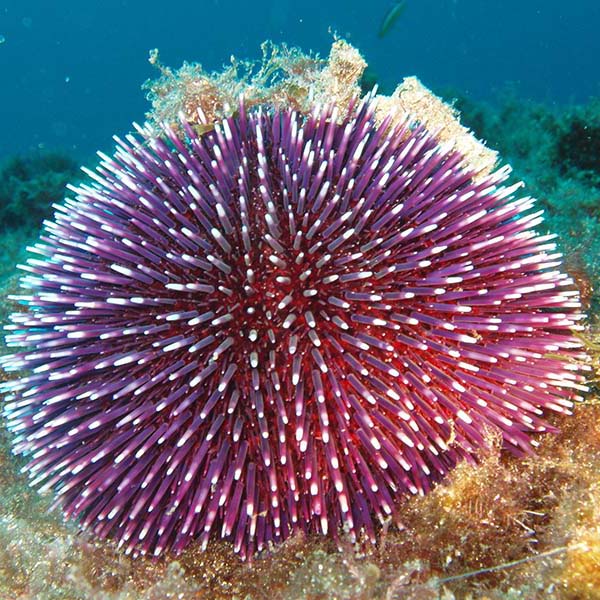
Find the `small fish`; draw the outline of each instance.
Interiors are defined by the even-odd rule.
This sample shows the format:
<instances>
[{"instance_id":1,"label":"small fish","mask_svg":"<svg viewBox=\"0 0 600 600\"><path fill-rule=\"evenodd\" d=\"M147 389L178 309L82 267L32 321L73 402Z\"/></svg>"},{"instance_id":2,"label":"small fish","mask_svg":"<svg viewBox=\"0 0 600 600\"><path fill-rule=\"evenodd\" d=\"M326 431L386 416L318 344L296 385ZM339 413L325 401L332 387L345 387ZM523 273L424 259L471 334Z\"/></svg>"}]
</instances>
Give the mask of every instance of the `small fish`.
<instances>
[{"instance_id":1,"label":"small fish","mask_svg":"<svg viewBox=\"0 0 600 600\"><path fill-rule=\"evenodd\" d=\"M403 13L406 7L406 0L400 0L399 2L395 2L389 9L385 15L381 24L378 35L379 38L383 38L388 32L398 19Z\"/></svg>"}]
</instances>

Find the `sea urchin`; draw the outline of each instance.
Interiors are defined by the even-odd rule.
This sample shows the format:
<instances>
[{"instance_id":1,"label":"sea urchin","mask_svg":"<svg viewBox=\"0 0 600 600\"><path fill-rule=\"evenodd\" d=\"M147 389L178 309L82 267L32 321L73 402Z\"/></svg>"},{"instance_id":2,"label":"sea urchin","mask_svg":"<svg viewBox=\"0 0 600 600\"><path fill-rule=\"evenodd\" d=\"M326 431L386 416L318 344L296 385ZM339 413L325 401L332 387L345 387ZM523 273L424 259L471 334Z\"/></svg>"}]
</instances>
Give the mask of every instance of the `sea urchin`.
<instances>
[{"instance_id":1,"label":"sea urchin","mask_svg":"<svg viewBox=\"0 0 600 600\"><path fill-rule=\"evenodd\" d=\"M147 126L123 140L112 157L102 155L102 163L57 211L26 265L22 283L31 293L18 297L29 309L13 315L8 344L21 350L3 360L4 369L31 373L4 386L9 395L4 411L18 451L32 456L27 468L35 484L55 491L66 514L103 537L115 537L126 549L159 554L219 535L230 540L244 557L297 531L375 535L375 523L392 513L400 494L424 492L461 459L471 459L486 442L487 430L500 432L506 446L519 453L530 449L530 433L550 430L542 415L547 410L567 413L582 386L576 362L580 344L572 334L580 318L578 297L549 236L534 232L541 219L530 198L514 198L516 186L502 187L508 169L477 178L460 153L442 145L422 125L375 120L373 98L366 98L341 116L335 107L317 107L307 116L285 108L243 106L202 134L184 119L176 131L165 124L159 135Z\"/></svg>"}]
</instances>

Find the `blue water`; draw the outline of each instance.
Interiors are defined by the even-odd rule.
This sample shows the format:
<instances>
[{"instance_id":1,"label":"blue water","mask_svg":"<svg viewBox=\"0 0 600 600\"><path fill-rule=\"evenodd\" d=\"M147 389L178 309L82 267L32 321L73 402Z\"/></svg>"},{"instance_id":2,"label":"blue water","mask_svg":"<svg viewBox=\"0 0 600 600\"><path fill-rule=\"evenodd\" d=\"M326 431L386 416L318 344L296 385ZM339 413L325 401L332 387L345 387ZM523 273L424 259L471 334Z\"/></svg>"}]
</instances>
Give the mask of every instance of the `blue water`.
<instances>
[{"instance_id":1,"label":"blue water","mask_svg":"<svg viewBox=\"0 0 600 600\"><path fill-rule=\"evenodd\" d=\"M600 3L596 0L500 0L408 0L405 12L383 40L376 35L390 2L386 0L279 0L275 2L210 0L183 1L135 0L0 0L0 72L2 76L0 103L0 158L37 149L62 149L83 159L98 148L111 148L111 134L129 131L132 120L142 120L147 106L140 84L157 73L147 62L148 50L159 47L162 62L177 68L184 60L201 62L208 69L217 69L234 54L240 57L259 57L259 44L267 38L327 54L334 31L361 49L383 85L392 86L405 75L417 74L430 88L452 87L476 99L491 99L511 84L519 95L550 103L584 102L591 96L600 96Z\"/></svg>"}]
</instances>

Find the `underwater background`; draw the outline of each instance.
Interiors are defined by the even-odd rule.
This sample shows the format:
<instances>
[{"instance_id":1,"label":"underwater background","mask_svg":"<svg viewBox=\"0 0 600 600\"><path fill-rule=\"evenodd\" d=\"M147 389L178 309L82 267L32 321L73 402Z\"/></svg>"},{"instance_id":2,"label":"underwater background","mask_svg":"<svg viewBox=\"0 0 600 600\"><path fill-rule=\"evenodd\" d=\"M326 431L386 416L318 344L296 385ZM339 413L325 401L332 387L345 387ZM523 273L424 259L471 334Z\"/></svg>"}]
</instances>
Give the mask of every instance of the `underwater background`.
<instances>
[{"instance_id":1,"label":"underwater background","mask_svg":"<svg viewBox=\"0 0 600 600\"><path fill-rule=\"evenodd\" d=\"M51 204L62 200L66 184L80 179L79 165L95 165L97 149L111 153L113 134L124 135L151 109L141 84L160 75L147 57L157 47L162 64L178 69L184 61L201 63L206 71L220 70L231 58L261 59L261 43L267 40L327 56L335 37L346 39L362 53L369 66L363 82L366 90L375 83L388 95L405 76L414 75L462 113L461 121L513 166L515 180L523 180L546 214L543 230L557 233L567 272L577 281L588 316L588 346L593 367L598 368L600 269L600 3L592 0L548 1L427 0L239 1L212 0L175 2L107 0L101 2L0 0L0 116L0 324L16 306L6 298L17 289L16 264L25 258L24 248L38 237L42 220L52 215ZM212 544L206 554L192 549L176 560L131 560L109 545L81 535L56 512L46 512L52 499L29 489L19 461L10 454L8 436L0 424L0 600L96 599L101 600L236 598L302 599L437 598L600 598L600 404L596 374L590 377L590 394L572 419L554 418L563 433L543 439L537 457L516 459L491 451L478 468L463 465L429 497L416 499L403 508L405 533L391 533L380 549L340 550L323 540L305 544L296 540L252 565L241 564L225 544ZM8 352L0 339L0 354Z\"/></svg>"},{"instance_id":2,"label":"underwater background","mask_svg":"<svg viewBox=\"0 0 600 600\"><path fill-rule=\"evenodd\" d=\"M158 48L165 65L178 66L185 60L200 62L207 71L218 70L233 54L239 58L260 58L260 44L267 39L327 55L334 32L360 49L383 88L393 88L403 77L414 73L430 88L452 87L475 100L490 100L510 84L521 97L556 105L585 101L600 93L598 57L600 53L600 4L591 0L556 1L408 0L396 21L381 39L378 35L385 16L395 3L388 0L320 0L238 1L214 0L172 2L112 0L83 2L14 0L0 3L0 67L2 74L0 156L42 148L62 149L83 156L111 146L111 134L129 130L132 121L141 119L148 107L139 84L156 74L147 61L149 49Z\"/></svg>"}]
</instances>

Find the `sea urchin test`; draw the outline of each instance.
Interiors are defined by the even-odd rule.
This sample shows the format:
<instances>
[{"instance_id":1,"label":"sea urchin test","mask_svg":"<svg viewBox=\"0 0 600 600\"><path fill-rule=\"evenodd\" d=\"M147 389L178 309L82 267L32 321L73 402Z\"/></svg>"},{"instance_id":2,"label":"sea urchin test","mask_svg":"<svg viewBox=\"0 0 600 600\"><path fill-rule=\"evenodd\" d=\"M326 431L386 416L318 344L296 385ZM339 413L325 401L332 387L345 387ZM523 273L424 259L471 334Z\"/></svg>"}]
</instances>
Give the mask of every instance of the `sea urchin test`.
<instances>
[{"instance_id":1,"label":"sea urchin test","mask_svg":"<svg viewBox=\"0 0 600 600\"><path fill-rule=\"evenodd\" d=\"M509 169L494 170L495 155L467 132L446 105L410 78L391 96L361 95L357 83L365 64L354 49L338 40L326 62L288 51L272 52L271 66L235 79L187 65L177 74L167 69L152 89L154 108L147 124L120 140L114 154L106 157L56 210L23 268L23 311L12 314L7 340L16 353L2 359L4 370L21 374L4 384L4 412L17 452L30 456L27 470L34 486L54 492L64 512L101 537L111 537L128 551L157 554L218 538L228 539L243 557L301 531L332 536L364 533L376 541L377 523L389 517L402 495L426 492L459 461L476 457L492 431L516 454L529 451L537 433L551 430L544 417L550 411L567 413L583 388L580 343L574 334L582 317L577 291L564 273L551 236L536 232L542 219L531 198L514 195L519 186L504 187Z\"/></svg>"}]
</instances>

